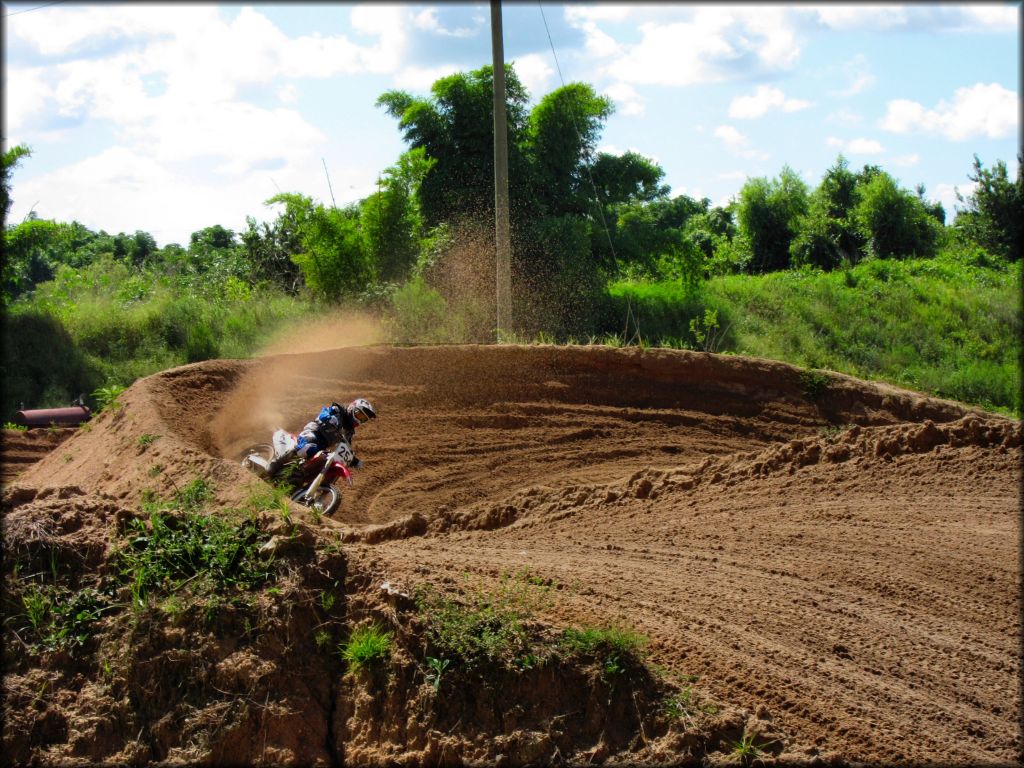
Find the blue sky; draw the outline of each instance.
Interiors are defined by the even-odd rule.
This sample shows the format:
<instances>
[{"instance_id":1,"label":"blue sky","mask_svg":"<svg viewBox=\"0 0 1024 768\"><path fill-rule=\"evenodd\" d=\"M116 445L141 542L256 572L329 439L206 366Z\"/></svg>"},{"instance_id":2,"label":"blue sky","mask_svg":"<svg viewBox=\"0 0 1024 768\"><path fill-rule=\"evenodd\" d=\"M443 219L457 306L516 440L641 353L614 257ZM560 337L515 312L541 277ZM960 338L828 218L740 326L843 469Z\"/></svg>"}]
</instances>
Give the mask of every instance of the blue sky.
<instances>
[{"instance_id":1,"label":"blue sky","mask_svg":"<svg viewBox=\"0 0 1024 768\"><path fill-rule=\"evenodd\" d=\"M490 64L490 4L267 4L46 4L40 1L4 4L4 146L26 142L34 152L14 174L12 223L35 214L113 232L147 230L162 244L187 241L191 232L215 224L242 231L247 214L266 221L277 214L263 202L278 191L298 191L329 204L325 164L339 206L372 193L378 175L405 150L396 122L373 105L379 95L392 87L426 95L433 80L451 73ZM521 2L503 5L504 52L535 100L561 85L544 20L565 82L587 81L616 104L599 143L603 152L637 151L661 164L673 191L725 204L751 176L776 177L785 164L799 172L812 189L841 151L855 169L868 162L884 167L909 189L923 182L928 197L942 201L952 219L956 188L967 194L973 154L989 166L1002 159L1015 174L1020 131L1020 4L905 5L543 4Z\"/></svg>"}]
</instances>

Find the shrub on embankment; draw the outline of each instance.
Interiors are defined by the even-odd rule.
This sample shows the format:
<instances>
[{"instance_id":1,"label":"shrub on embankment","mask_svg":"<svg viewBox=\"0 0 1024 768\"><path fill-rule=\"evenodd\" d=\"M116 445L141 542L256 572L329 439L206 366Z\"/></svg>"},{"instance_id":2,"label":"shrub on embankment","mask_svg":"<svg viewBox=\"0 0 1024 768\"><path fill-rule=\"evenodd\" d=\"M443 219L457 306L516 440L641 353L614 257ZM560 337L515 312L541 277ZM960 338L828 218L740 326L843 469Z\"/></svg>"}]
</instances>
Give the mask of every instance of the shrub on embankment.
<instances>
[{"instance_id":1,"label":"shrub on embankment","mask_svg":"<svg viewBox=\"0 0 1024 768\"><path fill-rule=\"evenodd\" d=\"M848 269L831 272L789 270L756 276L732 275L710 279L699 290L687 290L678 283L613 283L609 289L610 312L605 331L622 333L627 312L632 316L627 334L646 344L701 349L775 359L810 368L830 369L868 380L882 380L939 396L1019 415L1020 410L1021 263L990 265L973 252L947 251L934 259L868 260Z\"/></svg>"}]
</instances>

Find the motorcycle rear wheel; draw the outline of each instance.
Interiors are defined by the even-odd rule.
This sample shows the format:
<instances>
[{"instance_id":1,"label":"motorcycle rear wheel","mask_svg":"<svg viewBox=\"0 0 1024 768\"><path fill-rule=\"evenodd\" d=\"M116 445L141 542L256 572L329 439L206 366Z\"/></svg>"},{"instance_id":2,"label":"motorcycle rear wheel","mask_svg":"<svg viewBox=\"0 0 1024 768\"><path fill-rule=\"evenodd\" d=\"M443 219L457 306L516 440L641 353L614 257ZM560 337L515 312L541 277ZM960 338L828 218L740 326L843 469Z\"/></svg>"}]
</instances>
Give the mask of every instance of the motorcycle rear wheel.
<instances>
[{"instance_id":1,"label":"motorcycle rear wheel","mask_svg":"<svg viewBox=\"0 0 1024 768\"><path fill-rule=\"evenodd\" d=\"M261 457L268 463L273 459L275 453L274 448L271 444L262 443L250 446L238 454L237 458L245 467L248 457L255 454Z\"/></svg>"},{"instance_id":2,"label":"motorcycle rear wheel","mask_svg":"<svg viewBox=\"0 0 1024 768\"><path fill-rule=\"evenodd\" d=\"M322 485L317 490L311 500L306 500L304 496L306 489L305 487L299 489L291 496L291 500L302 505L318 511L321 515L330 515L340 504L341 496L338 490L332 486L328 485Z\"/></svg>"}]
</instances>

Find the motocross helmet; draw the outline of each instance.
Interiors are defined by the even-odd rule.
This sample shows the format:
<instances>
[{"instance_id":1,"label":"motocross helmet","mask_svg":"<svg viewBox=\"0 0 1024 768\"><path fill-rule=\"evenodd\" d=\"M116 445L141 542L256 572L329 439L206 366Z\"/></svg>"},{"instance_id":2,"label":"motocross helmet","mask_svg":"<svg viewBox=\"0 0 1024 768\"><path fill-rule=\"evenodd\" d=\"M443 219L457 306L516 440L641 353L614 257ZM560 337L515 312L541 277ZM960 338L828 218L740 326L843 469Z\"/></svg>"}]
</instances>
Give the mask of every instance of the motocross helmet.
<instances>
[{"instance_id":1,"label":"motocross helmet","mask_svg":"<svg viewBox=\"0 0 1024 768\"><path fill-rule=\"evenodd\" d=\"M368 400L362 398L358 398L348 405L347 409L349 413L358 424L364 424L371 419L376 418L376 414L375 410Z\"/></svg>"}]
</instances>

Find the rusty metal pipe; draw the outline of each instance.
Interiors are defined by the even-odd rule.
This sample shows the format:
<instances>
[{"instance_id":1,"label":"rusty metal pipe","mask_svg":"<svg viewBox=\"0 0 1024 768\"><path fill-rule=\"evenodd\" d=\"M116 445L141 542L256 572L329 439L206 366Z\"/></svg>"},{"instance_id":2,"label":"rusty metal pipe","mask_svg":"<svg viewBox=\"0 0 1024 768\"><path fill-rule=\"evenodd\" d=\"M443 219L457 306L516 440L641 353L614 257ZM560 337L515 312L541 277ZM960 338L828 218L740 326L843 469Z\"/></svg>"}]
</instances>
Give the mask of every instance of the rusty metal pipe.
<instances>
[{"instance_id":1,"label":"rusty metal pipe","mask_svg":"<svg viewBox=\"0 0 1024 768\"><path fill-rule=\"evenodd\" d=\"M91 415L89 408L85 406L73 406L61 408L26 410L17 411L13 421L20 426L33 427L58 426L77 426L89 419Z\"/></svg>"}]
</instances>

